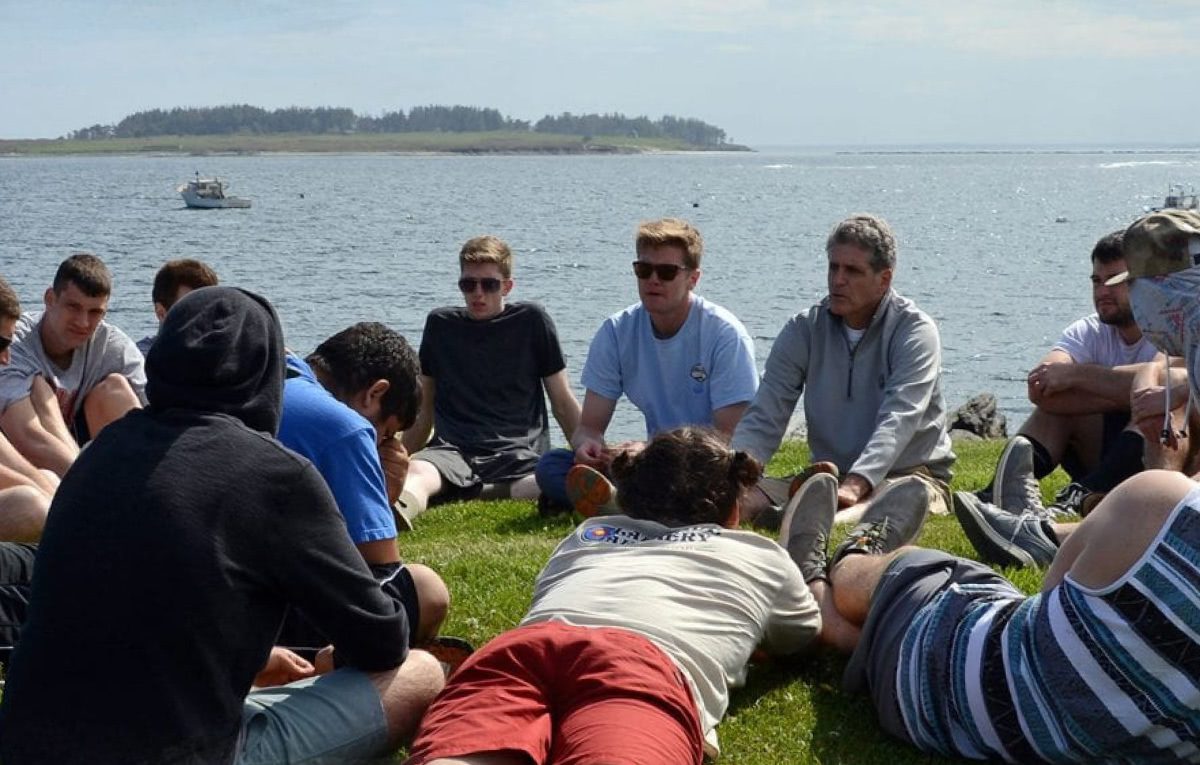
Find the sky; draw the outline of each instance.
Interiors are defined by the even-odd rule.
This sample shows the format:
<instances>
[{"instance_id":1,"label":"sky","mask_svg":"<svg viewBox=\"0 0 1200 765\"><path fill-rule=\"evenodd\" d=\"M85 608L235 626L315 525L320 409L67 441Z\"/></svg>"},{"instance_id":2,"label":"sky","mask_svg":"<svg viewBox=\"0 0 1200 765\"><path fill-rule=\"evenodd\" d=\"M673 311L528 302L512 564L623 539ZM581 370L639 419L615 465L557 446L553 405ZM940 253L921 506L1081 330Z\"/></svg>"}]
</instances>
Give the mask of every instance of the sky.
<instances>
[{"instance_id":1,"label":"sky","mask_svg":"<svg viewBox=\"0 0 1200 765\"><path fill-rule=\"evenodd\" d=\"M368 115L429 104L492 107L511 117L535 121L546 114L600 112L698 118L724 129L731 141L755 146L1002 145L1197 145L1200 141L1200 3L1193 0L921 0L885 2L842 0L520 0L488 2L457 0L203 0L187 3L128 0L0 0L0 138L53 138L92 124L114 124L128 114L145 109L246 103L269 109L291 106L341 106Z\"/></svg>"}]
</instances>

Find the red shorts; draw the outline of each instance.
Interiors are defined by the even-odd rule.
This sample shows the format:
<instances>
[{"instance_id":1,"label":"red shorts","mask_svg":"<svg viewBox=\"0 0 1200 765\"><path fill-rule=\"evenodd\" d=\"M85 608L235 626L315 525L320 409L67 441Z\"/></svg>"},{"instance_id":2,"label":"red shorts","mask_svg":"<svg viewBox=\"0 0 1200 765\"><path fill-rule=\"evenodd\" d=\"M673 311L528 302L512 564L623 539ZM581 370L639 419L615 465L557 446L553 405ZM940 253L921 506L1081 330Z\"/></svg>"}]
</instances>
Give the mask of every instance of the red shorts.
<instances>
[{"instance_id":1,"label":"red shorts","mask_svg":"<svg viewBox=\"0 0 1200 765\"><path fill-rule=\"evenodd\" d=\"M510 630L483 646L458 669L425 714L407 764L418 765L437 758L496 752L525 752L535 764L575 765L602 762L614 765L702 764L704 738L688 684L672 660L648 639L623 629L588 628L548 622Z\"/></svg>"}]
</instances>

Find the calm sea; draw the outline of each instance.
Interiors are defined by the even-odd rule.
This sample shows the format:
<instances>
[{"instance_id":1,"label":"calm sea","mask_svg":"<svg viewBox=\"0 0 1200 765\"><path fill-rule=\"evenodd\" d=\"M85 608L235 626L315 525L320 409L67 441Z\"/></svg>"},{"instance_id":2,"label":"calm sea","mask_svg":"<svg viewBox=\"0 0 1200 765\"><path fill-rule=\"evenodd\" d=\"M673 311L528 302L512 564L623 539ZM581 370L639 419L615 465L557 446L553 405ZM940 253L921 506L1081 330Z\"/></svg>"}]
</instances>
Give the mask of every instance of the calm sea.
<instances>
[{"instance_id":1,"label":"calm sea","mask_svg":"<svg viewBox=\"0 0 1200 765\"><path fill-rule=\"evenodd\" d=\"M700 293L738 314L757 341L760 368L780 326L824 294L824 237L835 222L855 210L880 213L895 227L900 247L896 285L939 322L944 350L944 390L951 408L978 392L995 391L1014 428L1029 410L1023 383L1025 373L1070 321L1091 311L1088 256L1095 239L1132 221L1147 205L1160 203L1170 182L1200 182L1200 152L1147 153L863 154L777 150L748 154L699 154L619 157L308 155L230 157L0 158L0 273L12 283L28 308L36 308L58 262L73 249L91 249L106 260L117 280L109 318L136 339L154 329L149 289L157 267L168 258L195 257L213 264L223 281L262 292L278 305L290 348L306 353L325 337L357 320L383 320L419 344L425 313L435 306L458 303L456 254L463 240L485 232L500 235L518 252L514 298L541 302L555 319L576 386L589 340L602 318L636 300L631 237L637 220L681 216L696 223L707 241ZM252 210L188 211L173 188L197 171L232 181L231 193L253 199ZM645 435L641 417L624 401L610 431L615 438Z\"/></svg>"}]
</instances>

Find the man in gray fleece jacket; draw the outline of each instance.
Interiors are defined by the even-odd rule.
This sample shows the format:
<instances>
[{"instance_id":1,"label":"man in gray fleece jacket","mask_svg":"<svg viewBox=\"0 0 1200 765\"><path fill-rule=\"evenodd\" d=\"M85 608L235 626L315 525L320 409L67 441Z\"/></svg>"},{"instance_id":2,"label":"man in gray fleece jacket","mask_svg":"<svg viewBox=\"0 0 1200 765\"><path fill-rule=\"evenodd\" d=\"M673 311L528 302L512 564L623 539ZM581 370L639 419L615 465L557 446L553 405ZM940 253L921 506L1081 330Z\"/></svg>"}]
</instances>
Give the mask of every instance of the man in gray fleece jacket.
<instances>
[{"instance_id":1,"label":"man in gray fleece jacket","mask_svg":"<svg viewBox=\"0 0 1200 765\"><path fill-rule=\"evenodd\" d=\"M945 405L940 388L941 352L938 330L930 317L891 288L896 259L896 241L886 221L871 214L855 214L838 224L827 239L829 296L806 312L795 315L783 327L773 345L756 396L735 431L732 445L766 462L777 450L801 393L814 472L832 473L837 479L836 504L843 511L838 521L850 521L867 514L861 531L887 531L878 525L896 509L923 503L926 511L946 512L949 506L947 489L954 457L945 427ZM831 501L830 492L817 491L811 501Z\"/></svg>"}]
</instances>

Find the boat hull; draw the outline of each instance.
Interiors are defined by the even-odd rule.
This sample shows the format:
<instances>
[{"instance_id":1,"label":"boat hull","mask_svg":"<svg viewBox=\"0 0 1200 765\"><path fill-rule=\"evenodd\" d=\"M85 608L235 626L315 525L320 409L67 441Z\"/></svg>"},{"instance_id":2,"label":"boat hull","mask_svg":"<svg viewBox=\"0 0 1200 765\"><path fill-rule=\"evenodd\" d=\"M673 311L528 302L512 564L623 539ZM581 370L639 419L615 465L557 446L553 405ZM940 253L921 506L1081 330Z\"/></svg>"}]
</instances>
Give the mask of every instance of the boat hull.
<instances>
[{"instance_id":1,"label":"boat hull","mask_svg":"<svg viewBox=\"0 0 1200 765\"><path fill-rule=\"evenodd\" d=\"M191 190L185 189L180 192L187 207L199 209L244 208L251 208L251 200L235 197L214 198L200 195Z\"/></svg>"}]
</instances>

